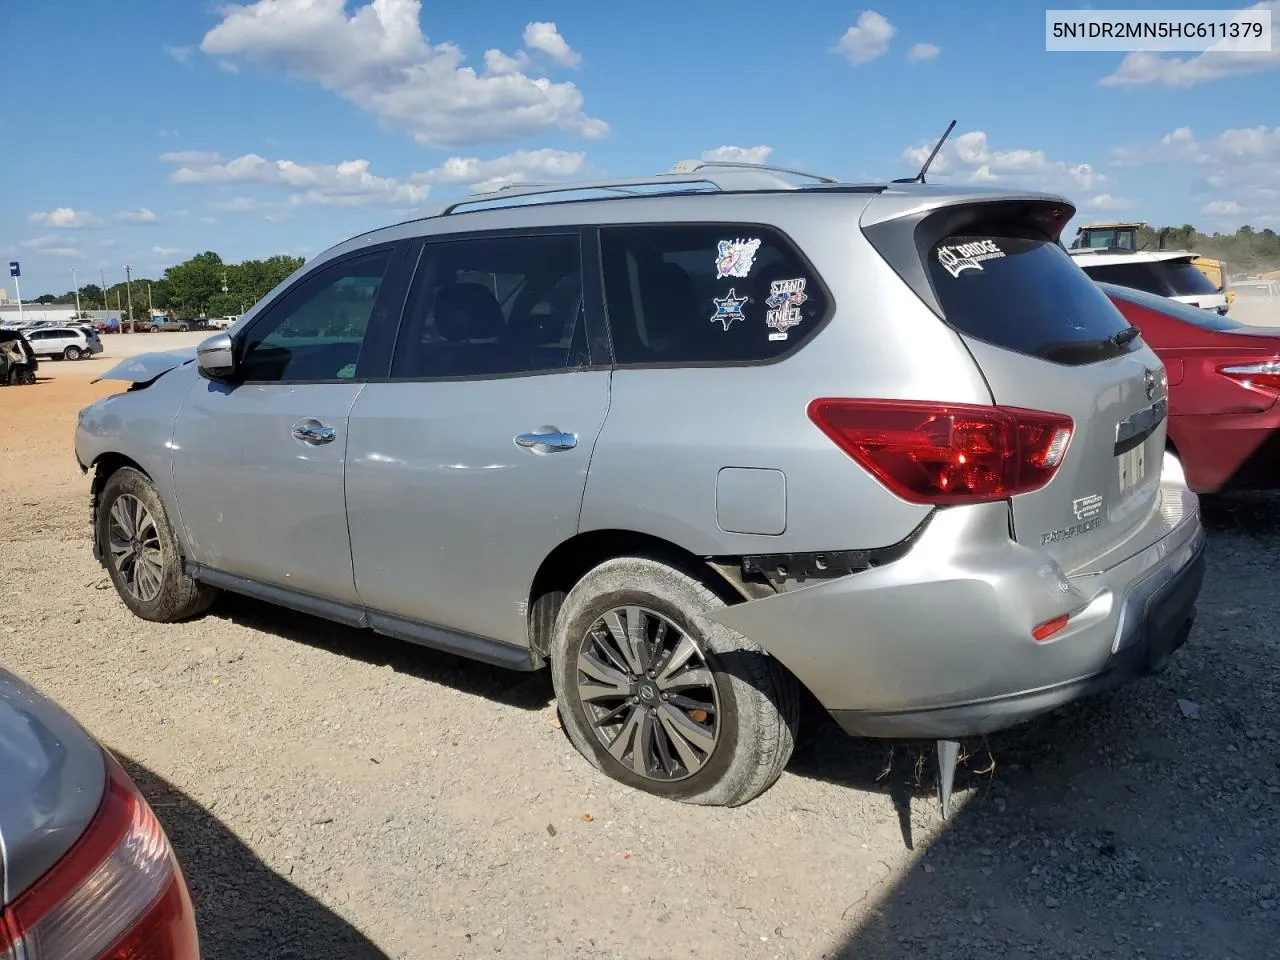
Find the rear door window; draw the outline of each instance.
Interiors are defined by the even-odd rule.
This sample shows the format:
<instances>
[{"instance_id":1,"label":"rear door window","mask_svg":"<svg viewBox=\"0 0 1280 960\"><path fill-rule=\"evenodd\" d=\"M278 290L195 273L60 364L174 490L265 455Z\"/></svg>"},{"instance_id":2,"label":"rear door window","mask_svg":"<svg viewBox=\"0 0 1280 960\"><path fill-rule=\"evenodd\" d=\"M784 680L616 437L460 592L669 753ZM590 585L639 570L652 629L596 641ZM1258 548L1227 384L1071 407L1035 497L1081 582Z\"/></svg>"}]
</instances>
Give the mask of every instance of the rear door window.
<instances>
[{"instance_id":1,"label":"rear door window","mask_svg":"<svg viewBox=\"0 0 1280 960\"><path fill-rule=\"evenodd\" d=\"M933 246L928 259L929 277L947 323L962 333L1003 348L1055 362L1069 364L1090 363L1134 348L1110 340L1129 326L1121 313L1060 246L1049 240L989 235L954 235Z\"/></svg>"},{"instance_id":2,"label":"rear door window","mask_svg":"<svg viewBox=\"0 0 1280 960\"><path fill-rule=\"evenodd\" d=\"M606 301L616 363L623 365L656 364L722 364L763 362L778 359L808 341L827 319L831 299L811 265L786 238L774 230L754 224L710 224L603 227L600 232Z\"/></svg>"}]
</instances>

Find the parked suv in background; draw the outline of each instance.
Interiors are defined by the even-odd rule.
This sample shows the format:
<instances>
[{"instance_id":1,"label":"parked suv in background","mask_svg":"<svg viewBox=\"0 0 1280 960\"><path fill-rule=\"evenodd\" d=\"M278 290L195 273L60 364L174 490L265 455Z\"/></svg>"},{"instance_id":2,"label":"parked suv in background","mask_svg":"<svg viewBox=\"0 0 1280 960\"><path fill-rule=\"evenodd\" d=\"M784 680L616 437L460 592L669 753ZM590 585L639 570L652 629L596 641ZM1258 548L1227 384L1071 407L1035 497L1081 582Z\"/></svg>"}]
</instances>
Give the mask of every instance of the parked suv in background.
<instances>
[{"instance_id":1,"label":"parked suv in background","mask_svg":"<svg viewBox=\"0 0 1280 960\"><path fill-rule=\"evenodd\" d=\"M1174 251L1133 251L1109 249L1072 249L1071 254L1086 273L1095 280L1154 294L1222 315L1229 311L1228 297L1194 264L1197 254Z\"/></svg>"},{"instance_id":2,"label":"parked suv in background","mask_svg":"<svg viewBox=\"0 0 1280 960\"><path fill-rule=\"evenodd\" d=\"M90 357L103 351L103 346L97 333L87 328L76 326L48 326L27 330L25 334L36 356L73 360L77 360Z\"/></svg>"},{"instance_id":3,"label":"parked suv in background","mask_svg":"<svg viewBox=\"0 0 1280 960\"><path fill-rule=\"evenodd\" d=\"M194 361L174 354L135 358L114 374L136 387L82 410L75 451L92 482L95 547L126 605L143 619L173 621L199 614L222 588L521 671L550 666L564 727L577 748L602 771L639 789L688 802L739 805L767 789L791 754L803 686L854 736L948 738L990 732L1162 665L1189 632L1204 567L1197 497L1175 476L1162 475L1168 393L1159 361L1056 241L1074 208L1060 197L907 184L796 183L788 171L690 163L656 178L484 194L339 244L289 277L227 333L206 339Z\"/></svg>"}]
</instances>

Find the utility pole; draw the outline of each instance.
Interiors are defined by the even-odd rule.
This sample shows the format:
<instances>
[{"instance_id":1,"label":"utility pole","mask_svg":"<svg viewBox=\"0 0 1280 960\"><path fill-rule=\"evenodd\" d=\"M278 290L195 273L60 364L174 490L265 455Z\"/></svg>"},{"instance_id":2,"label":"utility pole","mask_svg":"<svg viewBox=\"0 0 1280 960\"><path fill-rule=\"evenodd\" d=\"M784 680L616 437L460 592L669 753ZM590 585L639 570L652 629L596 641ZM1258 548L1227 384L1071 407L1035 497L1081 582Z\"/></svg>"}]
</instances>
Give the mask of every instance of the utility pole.
<instances>
[{"instance_id":1,"label":"utility pole","mask_svg":"<svg viewBox=\"0 0 1280 960\"><path fill-rule=\"evenodd\" d=\"M151 290L151 284L149 281L147 284L148 302L148 307L149 317L153 315L154 311L153 310Z\"/></svg>"},{"instance_id":2,"label":"utility pole","mask_svg":"<svg viewBox=\"0 0 1280 960\"><path fill-rule=\"evenodd\" d=\"M105 270L100 268L100 276L102 284L103 308L104 314L109 311L108 290L105 279ZM106 319L104 315L104 320Z\"/></svg>"},{"instance_id":3,"label":"utility pole","mask_svg":"<svg viewBox=\"0 0 1280 960\"><path fill-rule=\"evenodd\" d=\"M81 309L79 293L79 289L77 275L77 271L74 266L71 271L73 275L73 285L75 294L76 310L77 319L81 319Z\"/></svg>"},{"instance_id":4,"label":"utility pole","mask_svg":"<svg viewBox=\"0 0 1280 960\"><path fill-rule=\"evenodd\" d=\"M130 333L136 332L136 324L133 317L133 313L131 293L131 266L126 264L124 268L126 272L126 282L128 306L130 321Z\"/></svg>"}]
</instances>

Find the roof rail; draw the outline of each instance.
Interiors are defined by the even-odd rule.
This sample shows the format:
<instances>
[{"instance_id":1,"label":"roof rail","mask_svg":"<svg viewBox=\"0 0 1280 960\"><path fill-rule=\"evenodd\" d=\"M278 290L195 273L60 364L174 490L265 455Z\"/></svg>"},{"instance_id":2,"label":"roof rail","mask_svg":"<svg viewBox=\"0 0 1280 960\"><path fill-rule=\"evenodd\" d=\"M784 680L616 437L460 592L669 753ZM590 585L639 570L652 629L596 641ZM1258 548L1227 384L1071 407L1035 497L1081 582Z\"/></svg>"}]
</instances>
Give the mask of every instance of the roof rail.
<instances>
[{"instance_id":1,"label":"roof rail","mask_svg":"<svg viewBox=\"0 0 1280 960\"><path fill-rule=\"evenodd\" d=\"M446 203L432 210L427 216L432 218L451 215L461 207L479 204L489 204L521 198L598 191L634 196L688 192L698 187L716 192L793 190L796 186L776 174L791 173L833 183L837 181L794 171L754 164L748 164L689 161L697 164L698 169L722 167L729 168L719 174L677 170L648 177L615 179L574 183L511 183L488 192L472 194ZM657 191L641 189L646 187L660 187Z\"/></svg>"},{"instance_id":2,"label":"roof rail","mask_svg":"<svg viewBox=\"0 0 1280 960\"><path fill-rule=\"evenodd\" d=\"M765 171L804 177L826 183L838 183L837 179L794 169L778 166L741 161L734 161L682 160L672 166L670 173L693 173L703 169L714 168L739 169Z\"/></svg>"}]
</instances>

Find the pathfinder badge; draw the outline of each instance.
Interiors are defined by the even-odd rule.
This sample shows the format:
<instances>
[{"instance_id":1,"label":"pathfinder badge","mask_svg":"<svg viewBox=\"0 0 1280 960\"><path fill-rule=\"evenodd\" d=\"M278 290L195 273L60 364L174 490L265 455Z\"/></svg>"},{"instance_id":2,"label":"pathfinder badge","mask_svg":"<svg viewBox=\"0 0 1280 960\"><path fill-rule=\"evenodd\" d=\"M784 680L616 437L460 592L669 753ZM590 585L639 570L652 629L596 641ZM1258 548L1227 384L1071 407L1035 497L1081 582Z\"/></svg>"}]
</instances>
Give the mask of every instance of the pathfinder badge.
<instances>
[{"instance_id":1,"label":"pathfinder badge","mask_svg":"<svg viewBox=\"0 0 1280 960\"><path fill-rule=\"evenodd\" d=\"M717 279L729 277L746 278L749 274L762 241L758 239L738 239L731 241L723 240L718 243L716 261Z\"/></svg>"},{"instance_id":2,"label":"pathfinder badge","mask_svg":"<svg viewBox=\"0 0 1280 960\"><path fill-rule=\"evenodd\" d=\"M790 280L772 281L770 291L770 295L766 302L771 309L766 313L766 324L775 332L769 333L769 340L774 341L787 340L789 328L799 324L802 319L799 307L809 298L804 291L806 283L805 277Z\"/></svg>"}]
</instances>

